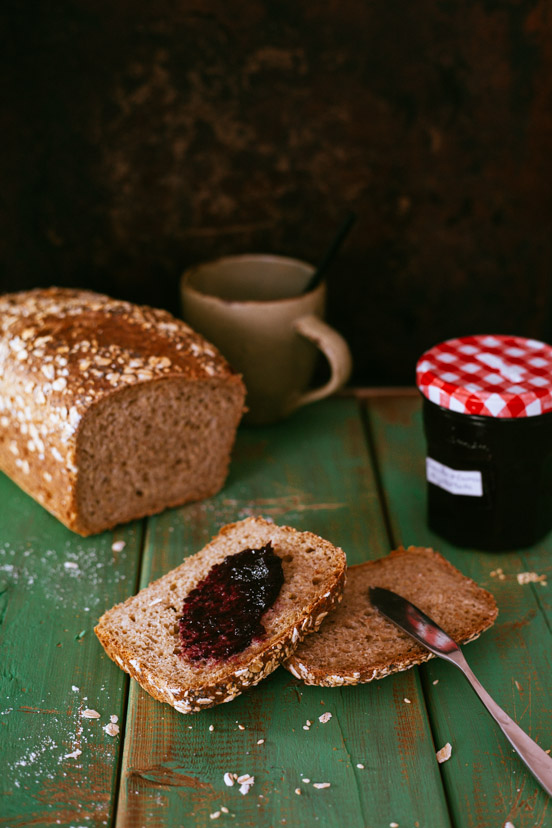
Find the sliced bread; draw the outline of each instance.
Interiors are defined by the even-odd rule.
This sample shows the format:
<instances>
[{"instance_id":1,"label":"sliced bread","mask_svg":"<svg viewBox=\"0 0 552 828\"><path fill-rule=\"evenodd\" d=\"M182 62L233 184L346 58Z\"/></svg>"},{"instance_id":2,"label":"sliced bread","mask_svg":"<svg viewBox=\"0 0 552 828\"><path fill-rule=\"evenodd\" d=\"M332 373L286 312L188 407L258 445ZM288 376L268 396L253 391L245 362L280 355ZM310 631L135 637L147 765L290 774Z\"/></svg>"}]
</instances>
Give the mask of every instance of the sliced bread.
<instances>
[{"instance_id":1,"label":"sliced bread","mask_svg":"<svg viewBox=\"0 0 552 828\"><path fill-rule=\"evenodd\" d=\"M459 643L473 640L492 625L498 613L493 596L455 568L437 552L426 548L410 547L397 549L381 559L360 564L349 568L342 602L337 610L328 617L319 632L309 637L293 654L284 665L292 674L307 684L329 686L364 683L412 667L434 656L371 606L368 591L370 586L385 587L405 597L431 617Z\"/></svg>"},{"instance_id":2,"label":"sliced bread","mask_svg":"<svg viewBox=\"0 0 552 828\"><path fill-rule=\"evenodd\" d=\"M316 629L341 599L345 577L346 561L344 551L310 532L303 532L256 517L225 526L203 549L133 597L107 611L99 620L95 632L108 655L157 700L170 704L183 713L193 712L230 700L268 675L292 653L306 635ZM259 549L269 544L281 561L284 581L274 605L261 616L265 634L255 639L242 651L222 660L211 659L194 662L182 656L179 632L179 621L185 599L210 572L227 557L248 549Z\"/></svg>"}]
</instances>

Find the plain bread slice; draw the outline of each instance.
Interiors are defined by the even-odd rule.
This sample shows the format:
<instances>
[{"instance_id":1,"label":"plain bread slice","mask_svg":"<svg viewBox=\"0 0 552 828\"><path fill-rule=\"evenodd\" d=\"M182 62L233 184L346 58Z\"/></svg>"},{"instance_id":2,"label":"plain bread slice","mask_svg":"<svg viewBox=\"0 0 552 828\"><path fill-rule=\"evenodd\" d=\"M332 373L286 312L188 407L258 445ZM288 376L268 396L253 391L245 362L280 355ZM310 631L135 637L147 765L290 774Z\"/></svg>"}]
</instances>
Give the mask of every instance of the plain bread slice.
<instances>
[{"instance_id":1,"label":"plain bread slice","mask_svg":"<svg viewBox=\"0 0 552 828\"><path fill-rule=\"evenodd\" d=\"M432 658L432 654L380 614L370 603L368 592L370 585L391 589L409 600L431 617L460 644L471 641L493 624L498 612L493 596L455 568L440 554L429 548L411 547L397 549L384 558L349 567L342 603L325 621L320 630L301 645L284 665L293 675L308 684L326 686L365 683L411 667Z\"/></svg>"}]
</instances>

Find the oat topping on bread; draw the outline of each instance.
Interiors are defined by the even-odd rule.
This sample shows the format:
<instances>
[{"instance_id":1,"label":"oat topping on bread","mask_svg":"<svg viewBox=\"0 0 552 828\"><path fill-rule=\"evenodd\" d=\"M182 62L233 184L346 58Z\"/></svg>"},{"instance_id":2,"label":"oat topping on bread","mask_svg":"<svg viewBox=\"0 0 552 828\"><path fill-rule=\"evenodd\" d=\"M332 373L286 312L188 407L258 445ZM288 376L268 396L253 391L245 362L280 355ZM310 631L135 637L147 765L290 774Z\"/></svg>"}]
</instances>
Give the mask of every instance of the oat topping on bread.
<instances>
[{"instance_id":1,"label":"oat topping on bread","mask_svg":"<svg viewBox=\"0 0 552 828\"><path fill-rule=\"evenodd\" d=\"M20 376L20 369L24 366L26 379L25 391L41 404L52 398L59 399L61 408L65 397L76 407L68 419L56 408L52 413L53 425L60 423L68 430L75 430L83 408L112 390L137 383L165 377L171 374L180 374L195 378L228 374L229 366L217 350L185 323L163 310L137 305L84 290L51 288L0 296L0 374ZM20 412L22 421L30 419L24 408Z\"/></svg>"}]
</instances>

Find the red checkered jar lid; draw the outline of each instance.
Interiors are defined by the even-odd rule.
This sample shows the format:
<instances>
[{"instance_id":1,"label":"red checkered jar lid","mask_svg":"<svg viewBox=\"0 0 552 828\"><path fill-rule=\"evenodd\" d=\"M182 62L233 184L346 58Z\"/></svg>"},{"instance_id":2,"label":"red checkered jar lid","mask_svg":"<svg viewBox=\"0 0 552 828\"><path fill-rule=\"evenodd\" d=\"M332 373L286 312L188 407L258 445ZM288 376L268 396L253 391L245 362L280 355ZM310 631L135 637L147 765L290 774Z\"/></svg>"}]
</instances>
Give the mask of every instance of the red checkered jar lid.
<instances>
[{"instance_id":1,"label":"red checkered jar lid","mask_svg":"<svg viewBox=\"0 0 552 828\"><path fill-rule=\"evenodd\" d=\"M416 366L416 379L418 388L425 397L437 405L460 413L492 417L511 418L535 416L552 410L552 347L542 342L520 337L500 335L477 335L448 340L433 347L421 356Z\"/></svg>"}]
</instances>

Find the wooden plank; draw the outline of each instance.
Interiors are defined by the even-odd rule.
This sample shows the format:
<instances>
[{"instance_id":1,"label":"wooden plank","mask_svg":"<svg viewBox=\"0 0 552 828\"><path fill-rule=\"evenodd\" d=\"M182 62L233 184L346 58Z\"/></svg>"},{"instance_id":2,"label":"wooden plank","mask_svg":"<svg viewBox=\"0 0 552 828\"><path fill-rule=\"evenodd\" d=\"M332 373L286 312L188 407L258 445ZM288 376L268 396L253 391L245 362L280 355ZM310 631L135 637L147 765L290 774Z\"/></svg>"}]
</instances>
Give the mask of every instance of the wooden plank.
<instances>
[{"instance_id":1,"label":"wooden plank","mask_svg":"<svg viewBox=\"0 0 552 828\"><path fill-rule=\"evenodd\" d=\"M110 824L121 740L106 733L103 728L114 714L123 720L127 681L104 655L93 633L93 625L103 610L133 591L136 583L142 528L140 524L85 540L70 532L7 479L0 474L0 777L0 824L14 828L31 825L92 826ZM88 719L83 714L88 707L101 713L100 719ZM126 547L118 552L111 549L113 541L124 541Z\"/></svg>"},{"instance_id":2,"label":"wooden plank","mask_svg":"<svg viewBox=\"0 0 552 828\"><path fill-rule=\"evenodd\" d=\"M447 809L424 708L417 674L413 672L361 687L329 689L306 687L281 668L259 686L230 703L188 717L154 701L132 681L130 695L117 822L118 828L149 824L164 827L213 825L213 814L223 824L246 826L323 826L330 828L400 825L449 827ZM223 491L213 499L162 515L150 522L141 581L142 586L178 564L183 557L199 549L222 524L257 513L314 532L344 547L351 563L381 556L389 547L358 408L353 400L333 400L302 411L285 423L268 428L240 430L229 481ZM246 796L223 782L225 772L254 774L256 783ZM333 713L327 724L318 720L323 712ZM316 789L312 784L330 782L330 788Z\"/></svg>"},{"instance_id":3,"label":"wooden plank","mask_svg":"<svg viewBox=\"0 0 552 828\"><path fill-rule=\"evenodd\" d=\"M425 518L425 449L419 399L389 399L371 400L368 404L384 489L387 494L392 531L396 543L427 545L438 549L456 566L494 594L499 608L499 618L494 628L466 648L466 656L475 673L498 703L546 749L551 748L550 723L552 688L550 617L550 587L539 584L519 585L516 574L528 571L550 574L551 536L532 549L502 553L488 553L454 547L428 530ZM451 665L435 660L420 668L436 743L439 747L448 741L453 745L452 758L441 767L455 824L464 828L495 828L509 820L518 828L551 824L549 800L518 758L460 674Z\"/></svg>"}]
</instances>

